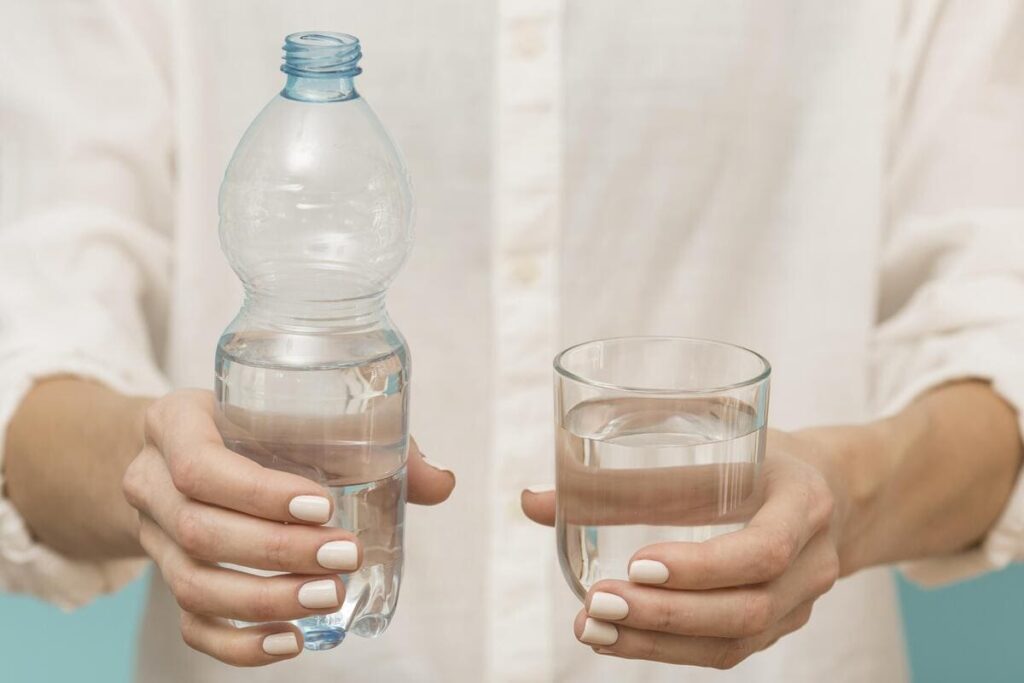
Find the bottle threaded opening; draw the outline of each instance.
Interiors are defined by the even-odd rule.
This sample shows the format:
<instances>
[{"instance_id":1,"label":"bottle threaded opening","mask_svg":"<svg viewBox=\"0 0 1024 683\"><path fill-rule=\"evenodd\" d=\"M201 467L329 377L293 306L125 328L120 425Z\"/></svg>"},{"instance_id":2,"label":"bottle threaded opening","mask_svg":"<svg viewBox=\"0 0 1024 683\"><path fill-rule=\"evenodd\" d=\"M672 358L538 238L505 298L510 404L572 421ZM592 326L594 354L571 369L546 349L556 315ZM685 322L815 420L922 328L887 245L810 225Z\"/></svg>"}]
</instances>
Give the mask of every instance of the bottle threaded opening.
<instances>
[{"instance_id":1,"label":"bottle threaded opening","mask_svg":"<svg viewBox=\"0 0 1024 683\"><path fill-rule=\"evenodd\" d=\"M342 33L315 31L292 33L285 38L282 71L290 75L309 78L326 78L353 77L363 72L358 63L362 56L360 41L354 36Z\"/></svg>"}]
</instances>

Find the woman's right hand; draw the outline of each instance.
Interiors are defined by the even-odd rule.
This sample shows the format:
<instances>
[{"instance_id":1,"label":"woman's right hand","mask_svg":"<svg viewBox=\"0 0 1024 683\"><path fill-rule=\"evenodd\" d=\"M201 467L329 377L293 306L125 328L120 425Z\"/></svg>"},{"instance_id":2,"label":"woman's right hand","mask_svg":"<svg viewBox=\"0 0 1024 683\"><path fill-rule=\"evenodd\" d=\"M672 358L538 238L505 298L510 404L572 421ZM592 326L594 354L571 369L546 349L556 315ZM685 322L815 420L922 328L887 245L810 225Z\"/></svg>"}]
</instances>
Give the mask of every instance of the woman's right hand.
<instances>
[{"instance_id":1,"label":"woman's right hand","mask_svg":"<svg viewBox=\"0 0 1024 683\"><path fill-rule=\"evenodd\" d=\"M357 537L341 528L320 526L332 518L333 502L325 489L313 481L295 474L270 470L226 448L215 425L213 395L208 391L180 390L154 401L145 409L145 444L126 470L123 482L124 497L139 513L139 540L144 550L153 558L181 608L181 632L187 645L235 666L258 666L294 657L302 651L303 639L299 629L286 621L335 612L344 600L345 588L337 574L357 570L363 558ZM455 484L452 473L428 465L413 445L409 460L410 496L415 502L434 503L445 500ZM277 576L259 576L224 568L219 563L285 573ZM227 619L261 623L237 629Z\"/></svg>"}]
</instances>

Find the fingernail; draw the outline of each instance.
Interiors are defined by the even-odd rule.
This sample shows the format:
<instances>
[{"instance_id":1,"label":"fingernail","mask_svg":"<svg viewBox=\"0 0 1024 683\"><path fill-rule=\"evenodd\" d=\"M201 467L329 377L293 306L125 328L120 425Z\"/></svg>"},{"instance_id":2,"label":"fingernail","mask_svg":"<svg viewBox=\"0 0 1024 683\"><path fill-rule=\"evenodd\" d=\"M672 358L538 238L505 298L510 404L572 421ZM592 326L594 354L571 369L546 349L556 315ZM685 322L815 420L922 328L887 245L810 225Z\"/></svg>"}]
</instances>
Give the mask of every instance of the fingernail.
<instances>
[{"instance_id":1,"label":"fingernail","mask_svg":"<svg viewBox=\"0 0 1024 683\"><path fill-rule=\"evenodd\" d=\"M335 607L339 604L336 585L334 581L330 579L307 582L301 586L298 595L298 599L301 605L309 609L321 609L331 607Z\"/></svg>"},{"instance_id":2,"label":"fingernail","mask_svg":"<svg viewBox=\"0 0 1024 683\"><path fill-rule=\"evenodd\" d=\"M298 653L300 649L300 645L297 636L292 632L285 632L267 636L262 643L262 648L266 654L275 656Z\"/></svg>"},{"instance_id":3,"label":"fingernail","mask_svg":"<svg viewBox=\"0 0 1024 683\"><path fill-rule=\"evenodd\" d=\"M451 474L452 470L441 464L422 455L422 461L432 468L439 471Z\"/></svg>"},{"instance_id":4,"label":"fingernail","mask_svg":"<svg viewBox=\"0 0 1024 683\"><path fill-rule=\"evenodd\" d=\"M525 490L530 493L536 495L551 492L555 490L553 486L546 484L540 484L527 487Z\"/></svg>"},{"instance_id":5,"label":"fingernail","mask_svg":"<svg viewBox=\"0 0 1024 683\"><path fill-rule=\"evenodd\" d=\"M358 547L352 541L332 541L321 546L316 553L317 561L323 568L348 571L355 570L358 566Z\"/></svg>"},{"instance_id":6,"label":"fingernail","mask_svg":"<svg viewBox=\"0 0 1024 683\"><path fill-rule=\"evenodd\" d=\"M605 654L614 654L612 650L604 648L598 647L594 648L594 650L596 653L604 655Z\"/></svg>"},{"instance_id":7,"label":"fingernail","mask_svg":"<svg viewBox=\"0 0 1024 683\"><path fill-rule=\"evenodd\" d=\"M612 593L602 592L596 592L591 596L590 605L587 611L590 616L600 619L613 620L618 620L626 617L629 611L628 603L621 597Z\"/></svg>"},{"instance_id":8,"label":"fingernail","mask_svg":"<svg viewBox=\"0 0 1024 683\"><path fill-rule=\"evenodd\" d=\"M614 644L618 638L618 629L613 625L587 617L583 632L580 637L581 641L587 644L605 646Z\"/></svg>"},{"instance_id":9,"label":"fingernail","mask_svg":"<svg viewBox=\"0 0 1024 683\"><path fill-rule=\"evenodd\" d=\"M636 560L629 565L628 576L629 580L636 583L651 584L663 584L668 580L669 574L669 570L663 563L652 560Z\"/></svg>"},{"instance_id":10,"label":"fingernail","mask_svg":"<svg viewBox=\"0 0 1024 683\"><path fill-rule=\"evenodd\" d=\"M294 498L289 502L289 511L292 516L300 520L318 523L326 523L330 518L330 502L326 497L307 495L302 495Z\"/></svg>"}]
</instances>

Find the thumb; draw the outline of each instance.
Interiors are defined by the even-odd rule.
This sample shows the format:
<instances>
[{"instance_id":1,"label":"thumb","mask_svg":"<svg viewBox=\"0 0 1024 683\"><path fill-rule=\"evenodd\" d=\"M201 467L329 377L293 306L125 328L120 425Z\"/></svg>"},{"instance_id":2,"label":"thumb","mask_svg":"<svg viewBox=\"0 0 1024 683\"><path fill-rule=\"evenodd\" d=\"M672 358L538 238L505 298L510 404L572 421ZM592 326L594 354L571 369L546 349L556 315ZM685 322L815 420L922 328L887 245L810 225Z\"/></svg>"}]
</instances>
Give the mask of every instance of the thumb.
<instances>
[{"instance_id":1,"label":"thumb","mask_svg":"<svg viewBox=\"0 0 1024 683\"><path fill-rule=\"evenodd\" d=\"M412 503L424 505L434 505L445 501L450 495L455 487L456 479L454 473L440 465L427 460L423 455L414 439L410 439L410 445L407 465L409 478L408 500Z\"/></svg>"},{"instance_id":2,"label":"thumb","mask_svg":"<svg viewBox=\"0 0 1024 683\"><path fill-rule=\"evenodd\" d=\"M548 486L536 486L524 490L521 494L521 504L524 514L533 521L543 525L553 526L555 521L555 492L553 488Z\"/></svg>"}]
</instances>

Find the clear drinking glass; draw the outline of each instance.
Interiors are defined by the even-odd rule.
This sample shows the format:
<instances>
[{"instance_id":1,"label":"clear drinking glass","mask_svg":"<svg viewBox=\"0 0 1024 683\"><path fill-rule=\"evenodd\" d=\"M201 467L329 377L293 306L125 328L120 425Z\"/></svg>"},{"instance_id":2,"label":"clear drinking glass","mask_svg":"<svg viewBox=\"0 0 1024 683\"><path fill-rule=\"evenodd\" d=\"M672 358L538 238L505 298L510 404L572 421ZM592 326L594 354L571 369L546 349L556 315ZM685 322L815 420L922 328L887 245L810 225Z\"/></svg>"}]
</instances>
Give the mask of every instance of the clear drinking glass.
<instances>
[{"instance_id":1,"label":"clear drinking glass","mask_svg":"<svg viewBox=\"0 0 1024 683\"><path fill-rule=\"evenodd\" d=\"M769 394L770 365L762 356L748 349L719 341L664 337L628 337L587 342L567 349L555 357L556 445L556 526L560 564L568 583L582 601L592 584L604 578L626 579L628 561L641 547L658 542L698 542L742 528L754 511L757 474L763 457Z\"/></svg>"}]
</instances>

